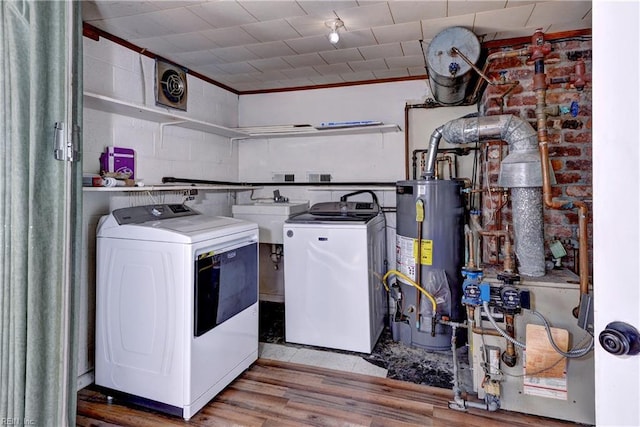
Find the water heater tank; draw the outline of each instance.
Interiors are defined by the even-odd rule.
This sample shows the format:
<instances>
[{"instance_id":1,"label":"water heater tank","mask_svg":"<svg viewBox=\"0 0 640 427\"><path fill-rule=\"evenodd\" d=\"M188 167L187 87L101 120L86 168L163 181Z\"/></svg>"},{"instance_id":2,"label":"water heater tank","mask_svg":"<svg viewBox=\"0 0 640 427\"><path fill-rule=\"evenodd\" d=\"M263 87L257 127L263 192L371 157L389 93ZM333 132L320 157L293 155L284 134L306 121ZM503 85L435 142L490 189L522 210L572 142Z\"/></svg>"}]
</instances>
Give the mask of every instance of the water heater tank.
<instances>
[{"instance_id":1,"label":"water heater tank","mask_svg":"<svg viewBox=\"0 0 640 427\"><path fill-rule=\"evenodd\" d=\"M464 260L464 203L461 193L462 185L459 181L449 180L415 180L396 182L396 269L431 294L437 302L437 314L456 320L462 320L464 314L461 304L463 278L461 272ZM451 327L438 324L433 335L431 325L432 308L427 298L418 296L418 291L407 282L404 278L400 277L397 282L400 286L401 300L398 305L403 307L401 312L391 311L391 329L394 340L409 345L435 351L445 351L451 348ZM423 215L417 215L417 202L423 207ZM417 218L422 217L419 224Z\"/></svg>"},{"instance_id":2,"label":"water heater tank","mask_svg":"<svg viewBox=\"0 0 640 427\"><path fill-rule=\"evenodd\" d=\"M481 49L479 40L473 32L463 27L450 27L437 34L432 40L427 48L426 59L432 93L435 100L442 104L451 105L459 104L464 100L468 84L471 77L472 68L460 55L453 51L454 47L475 65L479 60Z\"/></svg>"}]
</instances>

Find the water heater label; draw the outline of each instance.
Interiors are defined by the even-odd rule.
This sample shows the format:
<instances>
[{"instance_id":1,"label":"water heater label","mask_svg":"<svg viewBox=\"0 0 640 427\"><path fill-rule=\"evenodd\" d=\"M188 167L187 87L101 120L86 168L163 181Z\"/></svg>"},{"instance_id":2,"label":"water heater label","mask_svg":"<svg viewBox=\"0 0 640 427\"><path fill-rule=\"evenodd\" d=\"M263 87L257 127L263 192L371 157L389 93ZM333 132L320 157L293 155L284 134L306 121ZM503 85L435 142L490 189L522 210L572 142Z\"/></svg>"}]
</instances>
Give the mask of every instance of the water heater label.
<instances>
[{"instance_id":1,"label":"water heater label","mask_svg":"<svg viewBox=\"0 0 640 427\"><path fill-rule=\"evenodd\" d=\"M433 264L433 240L421 240L421 244L420 263L423 265L429 265L429 266ZM415 251L417 252L417 246L417 240L415 246ZM417 259L417 253L416 254Z\"/></svg>"},{"instance_id":2,"label":"water heater label","mask_svg":"<svg viewBox=\"0 0 640 427\"><path fill-rule=\"evenodd\" d=\"M414 253L415 239L398 235L396 235L396 269L412 280L416 279L415 269L416 263L416 259Z\"/></svg>"},{"instance_id":3,"label":"water heater label","mask_svg":"<svg viewBox=\"0 0 640 427\"><path fill-rule=\"evenodd\" d=\"M416 274L415 269L418 257L418 240L414 238L396 235L396 263L398 271L404 274L414 281L416 278ZM420 261L421 265L433 265L433 240L421 240Z\"/></svg>"}]
</instances>

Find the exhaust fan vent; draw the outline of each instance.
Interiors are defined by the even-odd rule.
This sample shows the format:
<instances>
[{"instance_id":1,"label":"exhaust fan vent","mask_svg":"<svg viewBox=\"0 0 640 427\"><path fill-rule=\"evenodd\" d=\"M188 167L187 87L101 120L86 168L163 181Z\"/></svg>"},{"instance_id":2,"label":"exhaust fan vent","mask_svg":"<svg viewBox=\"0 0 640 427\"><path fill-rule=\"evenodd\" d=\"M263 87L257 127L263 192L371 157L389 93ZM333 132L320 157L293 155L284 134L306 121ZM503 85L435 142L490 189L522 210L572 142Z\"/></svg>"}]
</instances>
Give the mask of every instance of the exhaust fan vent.
<instances>
[{"instance_id":1,"label":"exhaust fan vent","mask_svg":"<svg viewBox=\"0 0 640 427\"><path fill-rule=\"evenodd\" d=\"M186 74L184 70L172 64L160 60L156 60L156 105L164 106L185 111L187 110L187 83Z\"/></svg>"}]
</instances>

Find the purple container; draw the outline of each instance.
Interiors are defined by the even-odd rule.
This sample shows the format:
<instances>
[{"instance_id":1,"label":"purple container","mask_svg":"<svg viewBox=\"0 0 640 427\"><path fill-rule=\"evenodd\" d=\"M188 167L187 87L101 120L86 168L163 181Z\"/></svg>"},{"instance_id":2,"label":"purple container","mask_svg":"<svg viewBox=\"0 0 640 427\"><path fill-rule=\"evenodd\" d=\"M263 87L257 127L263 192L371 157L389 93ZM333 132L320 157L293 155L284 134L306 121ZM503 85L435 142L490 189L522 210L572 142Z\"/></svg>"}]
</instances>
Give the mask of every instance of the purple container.
<instances>
[{"instance_id":1,"label":"purple container","mask_svg":"<svg viewBox=\"0 0 640 427\"><path fill-rule=\"evenodd\" d=\"M100 155L100 162L101 172L110 173L118 173L123 175L123 179L128 174L128 179L134 179L135 163L135 153L133 149L111 146L105 148L105 152Z\"/></svg>"}]
</instances>

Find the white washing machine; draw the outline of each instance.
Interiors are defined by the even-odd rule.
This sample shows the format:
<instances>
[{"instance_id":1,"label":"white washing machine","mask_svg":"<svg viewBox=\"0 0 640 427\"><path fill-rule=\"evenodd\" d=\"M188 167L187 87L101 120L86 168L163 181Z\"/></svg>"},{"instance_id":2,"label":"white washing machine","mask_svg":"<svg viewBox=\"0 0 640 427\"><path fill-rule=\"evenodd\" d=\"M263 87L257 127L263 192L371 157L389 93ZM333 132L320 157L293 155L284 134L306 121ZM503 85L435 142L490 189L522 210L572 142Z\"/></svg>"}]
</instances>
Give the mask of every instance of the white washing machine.
<instances>
[{"instance_id":1,"label":"white washing machine","mask_svg":"<svg viewBox=\"0 0 640 427\"><path fill-rule=\"evenodd\" d=\"M328 202L314 205L308 212L292 216L284 224L285 338L287 342L366 353L371 353L383 329L387 308L386 294L381 280L385 272L385 218L375 204L356 202Z\"/></svg>"},{"instance_id":2,"label":"white washing machine","mask_svg":"<svg viewBox=\"0 0 640 427\"><path fill-rule=\"evenodd\" d=\"M131 207L114 211L100 220L97 232L96 345L95 384L104 388L107 394L119 396L143 405L189 419L258 358L258 270L257 253L258 229L255 224L237 219L201 215L182 204Z\"/></svg>"}]
</instances>

